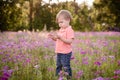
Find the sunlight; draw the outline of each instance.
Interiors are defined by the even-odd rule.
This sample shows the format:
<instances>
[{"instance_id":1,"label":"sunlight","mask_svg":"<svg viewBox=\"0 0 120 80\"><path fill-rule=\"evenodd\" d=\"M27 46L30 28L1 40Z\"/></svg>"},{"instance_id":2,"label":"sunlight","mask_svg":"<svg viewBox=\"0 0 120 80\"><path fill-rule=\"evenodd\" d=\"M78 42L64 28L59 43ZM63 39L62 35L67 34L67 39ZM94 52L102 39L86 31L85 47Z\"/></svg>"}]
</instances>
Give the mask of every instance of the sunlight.
<instances>
[{"instance_id":1,"label":"sunlight","mask_svg":"<svg viewBox=\"0 0 120 80\"><path fill-rule=\"evenodd\" d=\"M92 6L94 1L95 0L74 0L79 4L80 4L84 2L85 2L89 5L87 6ZM50 3L55 3L68 1L75 1L73 0L50 0ZM43 0L44 2L49 3L49 0Z\"/></svg>"}]
</instances>

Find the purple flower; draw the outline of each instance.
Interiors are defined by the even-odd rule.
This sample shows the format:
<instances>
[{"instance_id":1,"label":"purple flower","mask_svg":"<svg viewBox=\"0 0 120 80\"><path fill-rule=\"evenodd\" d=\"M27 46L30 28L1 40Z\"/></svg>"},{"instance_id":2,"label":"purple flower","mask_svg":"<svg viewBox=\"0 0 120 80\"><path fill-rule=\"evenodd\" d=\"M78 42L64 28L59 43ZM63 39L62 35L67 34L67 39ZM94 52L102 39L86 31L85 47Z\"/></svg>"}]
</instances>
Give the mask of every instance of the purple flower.
<instances>
[{"instance_id":1,"label":"purple flower","mask_svg":"<svg viewBox=\"0 0 120 80\"><path fill-rule=\"evenodd\" d=\"M88 63L88 57L84 57L83 59L82 57L82 63L87 65Z\"/></svg>"},{"instance_id":2,"label":"purple flower","mask_svg":"<svg viewBox=\"0 0 120 80\"><path fill-rule=\"evenodd\" d=\"M8 66L4 66L3 68L3 72L5 70L7 70L10 68Z\"/></svg>"},{"instance_id":3,"label":"purple flower","mask_svg":"<svg viewBox=\"0 0 120 80\"><path fill-rule=\"evenodd\" d=\"M9 80L7 78L1 77L0 76L0 80Z\"/></svg>"},{"instance_id":4,"label":"purple flower","mask_svg":"<svg viewBox=\"0 0 120 80\"><path fill-rule=\"evenodd\" d=\"M0 55L5 54L2 52L0 52Z\"/></svg>"},{"instance_id":5,"label":"purple flower","mask_svg":"<svg viewBox=\"0 0 120 80\"><path fill-rule=\"evenodd\" d=\"M48 67L48 71L52 71L50 72L54 71L54 68L53 67Z\"/></svg>"},{"instance_id":6,"label":"purple flower","mask_svg":"<svg viewBox=\"0 0 120 80\"><path fill-rule=\"evenodd\" d=\"M61 72L60 70L59 75L61 78L64 74L64 72L62 71Z\"/></svg>"},{"instance_id":7,"label":"purple flower","mask_svg":"<svg viewBox=\"0 0 120 80\"><path fill-rule=\"evenodd\" d=\"M109 78L97 77L99 78L92 79L95 80L112 80Z\"/></svg>"},{"instance_id":8,"label":"purple flower","mask_svg":"<svg viewBox=\"0 0 120 80\"><path fill-rule=\"evenodd\" d=\"M114 74L120 74L120 70L116 70L115 72L114 70Z\"/></svg>"},{"instance_id":9,"label":"purple flower","mask_svg":"<svg viewBox=\"0 0 120 80\"><path fill-rule=\"evenodd\" d=\"M83 75L83 71L81 70L77 72L76 78L78 78L78 79Z\"/></svg>"},{"instance_id":10,"label":"purple flower","mask_svg":"<svg viewBox=\"0 0 120 80\"><path fill-rule=\"evenodd\" d=\"M7 70L6 72L5 70L0 78L0 80L7 80L11 77L13 70Z\"/></svg>"},{"instance_id":11,"label":"purple flower","mask_svg":"<svg viewBox=\"0 0 120 80\"><path fill-rule=\"evenodd\" d=\"M120 65L120 60L117 61L118 65L119 67Z\"/></svg>"},{"instance_id":12,"label":"purple flower","mask_svg":"<svg viewBox=\"0 0 120 80\"><path fill-rule=\"evenodd\" d=\"M13 70L11 68L10 70L8 66L4 66L2 72L2 77L1 75L0 80L8 80L11 76L13 72Z\"/></svg>"},{"instance_id":13,"label":"purple flower","mask_svg":"<svg viewBox=\"0 0 120 80\"><path fill-rule=\"evenodd\" d=\"M98 76L104 73L105 72L101 70L97 70L94 74L96 75L94 76Z\"/></svg>"},{"instance_id":14,"label":"purple flower","mask_svg":"<svg viewBox=\"0 0 120 80\"><path fill-rule=\"evenodd\" d=\"M63 80L63 77L59 77L59 79L57 80Z\"/></svg>"},{"instance_id":15,"label":"purple flower","mask_svg":"<svg viewBox=\"0 0 120 80\"><path fill-rule=\"evenodd\" d=\"M106 55L105 57L104 55L102 58L101 56L101 61L105 62L107 59Z\"/></svg>"},{"instance_id":16,"label":"purple flower","mask_svg":"<svg viewBox=\"0 0 120 80\"><path fill-rule=\"evenodd\" d=\"M110 56L108 57L114 60L115 58L115 56Z\"/></svg>"},{"instance_id":17,"label":"purple flower","mask_svg":"<svg viewBox=\"0 0 120 80\"><path fill-rule=\"evenodd\" d=\"M26 58L26 62L29 63L31 62L31 59L30 58Z\"/></svg>"},{"instance_id":18,"label":"purple flower","mask_svg":"<svg viewBox=\"0 0 120 80\"><path fill-rule=\"evenodd\" d=\"M82 54L86 54L86 51L81 51L80 53Z\"/></svg>"},{"instance_id":19,"label":"purple flower","mask_svg":"<svg viewBox=\"0 0 120 80\"><path fill-rule=\"evenodd\" d=\"M41 66L38 65L35 65L34 68L37 69Z\"/></svg>"},{"instance_id":20,"label":"purple flower","mask_svg":"<svg viewBox=\"0 0 120 80\"><path fill-rule=\"evenodd\" d=\"M100 66L101 64L101 62L97 61L95 62L94 63L94 64Z\"/></svg>"},{"instance_id":21,"label":"purple flower","mask_svg":"<svg viewBox=\"0 0 120 80\"><path fill-rule=\"evenodd\" d=\"M99 51L95 50L92 52L97 54L98 52Z\"/></svg>"},{"instance_id":22,"label":"purple flower","mask_svg":"<svg viewBox=\"0 0 120 80\"><path fill-rule=\"evenodd\" d=\"M103 42L104 47L105 46L108 46L109 43L106 41L107 42Z\"/></svg>"},{"instance_id":23,"label":"purple flower","mask_svg":"<svg viewBox=\"0 0 120 80\"><path fill-rule=\"evenodd\" d=\"M113 80L114 79L118 80L116 79L120 78L118 75L113 76Z\"/></svg>"},{"instance_id":24,"label":"purple flower","mask_svg":"<svg viewBox=\"0 0 120 80\"><path fill-rule=\"evenodd\" d=\"M100 77L96 78L92 80L106 80L104 78Z\"/></svg>"}]
</instances>

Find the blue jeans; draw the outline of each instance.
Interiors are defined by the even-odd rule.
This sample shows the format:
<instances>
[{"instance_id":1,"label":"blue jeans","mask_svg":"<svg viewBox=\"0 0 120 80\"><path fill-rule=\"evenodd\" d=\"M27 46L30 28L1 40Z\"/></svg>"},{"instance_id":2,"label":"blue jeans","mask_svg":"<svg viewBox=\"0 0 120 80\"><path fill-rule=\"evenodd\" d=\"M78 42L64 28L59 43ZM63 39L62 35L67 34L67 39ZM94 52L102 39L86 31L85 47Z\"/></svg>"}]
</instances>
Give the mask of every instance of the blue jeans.
<instances>
[{"instance_id":1,"label":"blue jeans","mask_svg":"<svg viewBox=\"0 0 120 80\"><path fill-rule=\"evenodd\" d=\"M57 76L62 69L63 68L65 68L65 72L66 72L70 75L68 76L72 76L72 71L70 65L70 61L72 53L73 52L71 52L67 54L57 53L57 58L56 67L57 65L56 70L56 74Z\"/></svg>"}]
</instances>

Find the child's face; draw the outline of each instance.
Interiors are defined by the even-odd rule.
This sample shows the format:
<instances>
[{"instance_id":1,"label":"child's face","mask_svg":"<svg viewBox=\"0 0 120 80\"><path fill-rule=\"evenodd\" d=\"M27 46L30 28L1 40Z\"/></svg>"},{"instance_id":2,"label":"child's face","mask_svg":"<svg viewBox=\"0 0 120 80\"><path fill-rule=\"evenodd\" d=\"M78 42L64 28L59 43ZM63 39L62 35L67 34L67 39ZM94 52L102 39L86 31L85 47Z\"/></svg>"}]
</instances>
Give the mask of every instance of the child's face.
<instances>
[{"instance_id":1,"label":"child's face","mask_svg":"<svg viewBox=\"0 0 120 80\"><path fill-rule=\"evenodd\" d=\"M70 19L65 19L64 16L59 16L58 19L58 23L59 27L63 28L67 28L69 25Z\"/></svg>"}]
</instances>

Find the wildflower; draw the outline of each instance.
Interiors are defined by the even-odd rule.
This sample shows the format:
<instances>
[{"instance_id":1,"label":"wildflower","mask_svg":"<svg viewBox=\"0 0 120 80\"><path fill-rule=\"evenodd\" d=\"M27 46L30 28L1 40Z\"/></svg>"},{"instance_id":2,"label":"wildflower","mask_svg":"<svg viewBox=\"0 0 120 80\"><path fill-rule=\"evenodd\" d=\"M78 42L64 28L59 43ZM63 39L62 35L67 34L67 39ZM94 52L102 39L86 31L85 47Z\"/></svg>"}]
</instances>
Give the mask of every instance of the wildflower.
<instances>
[{"instance_id":1,"label":"wildflower","mask_svg":"<svg viewBox=\"0 0 120 80\"><path fill-rule=\"evenodd\" d=\"M96 50L94 50L93 53L98 54L98 51Z\"/></svg>"},{"instance_id":2,"label":"wildflower","mask_svg":"<svg viewBox=\"0 0 120 80\"><path fill-rule=\"evenodd\" d=\"M113 76L113 79L119 79L119 77L120 76L117 75Z\"/></svg>"},{"instance_id":3,"label":"wildflower","mask_svg":"<svg viewBox=\"0 0 120 80\"><path fill-rule=\"evenodd\" d=\"M101 64L101 62L97 61L95 62L94 63L94 64L100 66Z\"/></svg>"},{"instance_id":4,"label":"wildflower","mask_svg":"<svg viewBox=\"0 0 120 80\"><path fill-rule=\"evenodd\" d=\"M104 73L105 72L101 70L97 70L94 74L97 76L98 76Z\"/></svg>"},{"instance_id":5,"label":"wildflower","mask_svg":"<svg viewBox=\"0 0 120 80\"><path fill-rule=\"evenodd\" d=\"M104 78L104 80L111 80L111 78Z\"/></svg>"},{"instance_id":6,"label":"wildflower","mask_svg":"<svg viewBox=\"0 0 120 80\"><path fill-rule=\"evenodd\" d=\"M118 65L119 67L120 65L120 60L117 61Z\"/></svg>"},{"instance_id":7,"label":"wildflower","mask_svg":"<svg viewBox=\"0 0 120 80\"><path fill-rule=\"evenodd\" d=\"M66 80L67 79L68 80L69 76L67 72L66 71L67 68L65 67L64 66L63 71L62 69L59 73L59 79L57 80Z\"/></svg>"},{"instance_id":8,"label":"wildflower","mask_svg":"<svg viewBox=\"0 0 120 80\"><path fill-rule=\"evenodd\" d=\"M87 65L88 63L88 57L84 57L82 60L82 63Z\"/></svg>"},{"instance_id":9,"label":"wildflower","mask_svg":"<svg viewBox=\"0 0 120 80\"><path fill-rule=\"evenodd\" d=\"M50 58L50 56L46 55L45 54L44 59L49 60Z\"/></svg>"},{"instance_id":10,"label":"wildflower","mask_svg":"<svg viewBox=\"0 0 120 80\"><path fill-rule=\"evenodd\" d=\"M60 77L62 77L64 73L63 71L60 71L59 74Z\"/></svg>"},{"instance_id":11,"label":"wildflower","mask_svg":"<svg viewBox=\"0 0 120 80\"><path fill-rule=\"evenodd\" d=\"M3 72L5 70L7 70L10 68L8 66L4 66L3 68Z\"/></svg>"},{"instance_id":12,"label":"wildflower","mask_svg":"<svg viewBox=\"0 0 120 80\"><path fill-rule=\"evenodd\" d=\"M81 51L80 53L82 54L86 54L86 51Z\"/></svg>"},{"instance_id":13,"label":"wildflower","mask_svg":"<svg viewBox=\"0 0 120 80\"><path fill-rule=\"evenodd\" d=\"M96 78L92 80L106 80L104 78L100 77Z\"/></svg>"},{"instance_id":14,"label":"wildflower","mask_svg":"<svg viewBox=\"0 0 120 80\"><path fill-rule=\"evenodd\" d=\"M48 67L48 71L52 71L50 72L54 71L54 68L53 67Z\"/></svg>"},{"instance_id":15,"label":"wildflower","mask_svg":"<svg viewBox=\"0 0 120 80\"><path fill-rule=\"evenodd\" d=\"M69 80L67 78L62 76L63 77L60 76L58 80Z\"/></svg>"},{"instance_id":16,"label":"wildflower","mask_svg":"<svg viewBox=\"0 0 120 80\"><path fill-rule=\"evenodd\" d=\"M97 77L99 78L93 79L94 80L112 80L109 78Z\"/></svg>"},{"instance_id":17,"label":"wildflower","mask_svg":"<svg viewBox=\"0 0 120 80\"><path fill-rule=\"evenodd\" d=\"M71 56L71 60L75 59L75 57L73 56Z\"/></svg>"},{"instance_id":18,"label":"wildflower","mask_svg":"<svg viewBox=\"0 0 120 80\"><path fill-rule=\"evenodd\" d=\"M102 58L101 56L101 61L105 62L107 59L106 55L105 57L104 55Z\"/></svg>"},{"instance_id":19,"label":"wildflower","mask_svg":"<svg viewBox=\"0 0 120 80\"><path fill-rule=\"evenodd\" d=\"M115 59L115 56L108 56L110 57L108 58Z\"/></svg>"},{"instance_id":20,"label":"wildflower","mask_svg":"<svg viewBox=\"0 0 120 80\"><path fill-rule=\"evenodd\" d=\"M63 80L63 77L59 77L59 79L57 80Z\"/></svg>"},{"instance_id":21,"label":"wildflower","mask_svg":"<svg viewBox=\"0 0 120 80\"><path fill-rule=\"evenodd\" d=\"M82 72L81 70L77 72L76 78L80 78L83 74L83 70Z\"/></svg>"},{"instance_id":22,"label":"wildflower","mask_svg":"<svg viewBox=\"0 0 120 80\"><path fill-rule=\"evenodd\" d=\"M31 59L30 61L30 58L26 58L26 62L29 63L30 63Z\"/></svg>"},{"instance_id":23,"label":"wildflower","mask_svg":"<svg viewBox=\"0 0 120 80\"><path fill-rule=\"evenodd\" d=\"M1 75L0 80L8 80L11 76L13 72L13 70L11 68L10 70L8 66L5 66L2 71L4 71L2 73L2 77Z\"/></svg>"},{"instance_id":24,"label":"wildflower","mask_svg":"<svg viewBox=\"0 0 120 80\"><path fill-rule=\"evenodd\" d=\"M105 46L108 46L109 43L107 42L103 42L104 47Z\"/></svg>"},{"instance_id":25,"label":"wildflower","mask_svg":"<svg viewBox=\"0 0 120 80\"><path fill-rule=\"evenodd\" d=\"M37 69L41 66L38 65L35 65L34 68Z\"/></svg>"},{"instance_id":26,"label":"wildflower","mask_svg":"<svg viewBox=\"0 0 120 80\"><path fill-rule=\"evenodd\" d=\"M5 54L2 52L0 52L0 55Z\"/></svg>"},{"instance_id":27,"label":"wildflower","mask_svg":"<svg viewBox=\"0 0 120 80\"><path fill-rule=\"evenodd\" d=\"M114 70L114 74L120 74L120 70L116 70L115 72Z\"/></svg>"}]
</instances>

